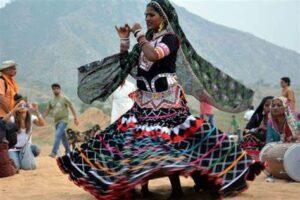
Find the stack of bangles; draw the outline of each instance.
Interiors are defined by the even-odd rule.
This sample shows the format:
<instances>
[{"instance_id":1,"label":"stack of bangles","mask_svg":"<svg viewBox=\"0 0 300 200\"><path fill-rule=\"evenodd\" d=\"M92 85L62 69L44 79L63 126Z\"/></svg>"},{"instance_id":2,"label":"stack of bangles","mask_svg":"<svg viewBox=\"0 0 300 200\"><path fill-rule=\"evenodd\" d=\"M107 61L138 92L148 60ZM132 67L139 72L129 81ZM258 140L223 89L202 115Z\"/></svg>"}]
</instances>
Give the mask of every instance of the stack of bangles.
<instances>
[{"instance_id":1,"label":"stack of bangles","mask_svg":"<svg viewBox=\"0 0 300 200\"><path fill-rule=\"evenodd\" d=\"M144 33L141 29L137 29L139 30L134 31L134 37L138 40L136 41L140 44L139 45L141 49L146 43L150 43L149 42L146 38Z\"/></svg>"},{"instance_id":2,"label":"stack of bangles","mask_svg":"<svg viewBox=\"0 0 300 200\"><path fill-rule=\"evenodd\" d=\"M120 48L122 52L124 52L128 50L130 46L130 39L128 38L121 38L120 41Z\"/></svg>"}]
</instances>

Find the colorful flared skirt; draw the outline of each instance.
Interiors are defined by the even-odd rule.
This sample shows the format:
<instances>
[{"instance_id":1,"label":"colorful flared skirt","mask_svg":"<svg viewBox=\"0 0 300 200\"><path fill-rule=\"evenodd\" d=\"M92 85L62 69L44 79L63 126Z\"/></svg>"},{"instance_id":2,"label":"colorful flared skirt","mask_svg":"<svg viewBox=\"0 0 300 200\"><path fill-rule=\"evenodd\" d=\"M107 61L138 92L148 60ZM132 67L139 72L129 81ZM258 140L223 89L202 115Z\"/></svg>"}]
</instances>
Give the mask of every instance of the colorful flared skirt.
<instances>
[{"instance_id":1,"label":"colorful flared skirt","mask_svg":"<svg viewBox=\"0 0 300 200\"><path fill-rule=\"evenodd\" d=\"M185 101L183 97L181 103L181 107L171 108L173 107L156 109L142 108L136 104L125 114L103 131L99 132L90 140L77 148L73 152L57 159L58 164L63 172L69 174L70 179L77 185L82 187L93 195L98 199L132 199L131 192L137 185L142 184L153 178L175 174L185 176L192 176L196 184L195 188L209 191L210 193L227 195L243 191L247 188L246 179L253 180L255 176L259 174L262 168L261 164L253 161L237 144L230 141L226 135L213 126L203 121L202 119L193 117L190 113Z\"/></svg>"}]
</instances>

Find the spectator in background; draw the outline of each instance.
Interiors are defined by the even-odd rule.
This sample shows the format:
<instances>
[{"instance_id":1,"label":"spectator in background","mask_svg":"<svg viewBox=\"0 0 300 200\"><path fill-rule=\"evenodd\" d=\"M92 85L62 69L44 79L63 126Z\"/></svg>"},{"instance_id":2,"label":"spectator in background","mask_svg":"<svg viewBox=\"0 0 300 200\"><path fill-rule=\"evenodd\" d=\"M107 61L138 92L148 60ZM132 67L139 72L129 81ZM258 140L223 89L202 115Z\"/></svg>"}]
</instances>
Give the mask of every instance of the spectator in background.
<instances>
[{"instance_id":1,"label":"spectator in background","mask_svg":"<svg viewBox=\"0 0 300 200\"><path fill-rule=\"evenodd\" d=\"M267 126L267 143L274 142L283 142L287 143L292 142L300 142L300 133L298 129L297 128L296 121L293 114L292 114L287 98L283 97L276 97L271 101L271 106L270 119ZM268 182L274 182L275 178L271 176L268 176L266 180Z\"/></svg>"},{"instance_id":2,"label":"spectator in background","mask_svg":"<svg viewBox=\"0 0 300 200\"><path fill-rule=\"evenodd\" d=\"M244 119L247 121L251 121L250 120L254 113L255 112L254 107L252 104L251 107L250 105L247 111L246 111L244 115Z\"/></svg>"},{"instance_id":3,"label":"spectator in background","mask_svg":"<svg viewBox=\"0 0 300 200\"><path fill-rule=\"evenodd\" d=\"M296 121L292 113L291 113L288 101L285 97L277 97L272 100L271 105L271 117L268 123L267 128L267 143L274 142L292 142L300 139L300 135L298 130L297 128Z\"/></svg>"},{"instance_id":4,"label":"spectator in background","mask_svg":"<svg viewBox=\"0 0 300 200\"><path fill-rule=\"evenodd\" d=\"M300 113L298 113L296 117L296 123L299 133L300 131Z\"/></svg>"},{"instance_id":5,"label":"spectator in background","mask_svg":"<svg viewBox=\"0 0 300 200\"><path fill-rule=\"evenodd\" d=\"M290 86L291 82L290 78L288 77L282 77L281 80L280 85L281 83L282 91L281 95L286 98L287 98L288 103L291 110L295 115L296 111L296 98L294 92L291 88Z\"/></svg>"},{"instance_id":6,"label":"spectator in background","mask_svg":"<svg viewBox=\"0 0 300 200\"><path fill-rule=\"evenodd\" d=\"M17 72L16 67L17 65L15 61L10 60L8 61L4 61L1 66L0 69L1 74L0 77L0 117L3 117L10 112L13 108L15 104L14 97L19 91L17 83L14 79L14 75L15 76Z\"/></svg>"},{"instance_id":7,"label":"spectator in background","mask_svg":"<svg viewBox=\"0 0 300 200\"><path fill-rule=\"evenodd\" d=\"M231 133L235 135L236 135L239 128L238 121L237 123L236 116L234 115L232 115L231 126L230 133Z\"/></svg>"},{"instance_id":8,"label":"spectator in background","mask_svg":"<svg viewBox=\"0 0 300 200\"><path fill-rule=\"evenodd\" d=\"M9 157L13 160L15 165L17 169L32 170L36 168L36 165L34 157L38 156L40 152L39 148L35 145L31 144L31 140L32 128L33 124L37 126L44 126L45 122L43 118L39 112L37 104L29 104L25 98L20 95L15 95L14 99L15 99L16 104L13 110L7 115L3 119L4 121L16 124L17 130L17 142L14 147L9 150Z\"/></svg>"},{"instance_id":9,"label":"spectator in background","mask_svg":"<svg viewBox=\"0 0 300 200\"><path fill-rule=\"evenodd\" d=\"M246 126L244 132L245 136L246 134L250 134L252 135L247 137L250 137L255 138L257 142L252 144L253 146L250 148L256 148L259 150L263 148L266 142L267 129L267 125L269 118L271 102L272 102L273 96L265 96L257 108L255 112Z\"/></svg>"},{"instance_id":10,"label":"spectator in background","mask_svg":"<svg viewBox=\"0 0 300 200\"><path fill-rule=\"evenodd\" d=\"M54 97L53 99L49 101L44 114L45 118L46 118L51 110L53 115L56 131L55 135L55 139L52 151L49 156L54 158L55 156L56 158L59 148L60 143L62 140L63 145L65 148L65 152L66 154L70 152L70 148L69 143L67 139L65 131L69 120L69 109L70 109L74 119L74 124L77 126L79 123L77 117L76 112L71 102L67 97L62 94L61 87L59 84L55 83L51 86Z\"/></svg>"},{"instance_id":11,"label":"spectator in background","mask_svg":"<svg viewBox=\"0 0 300 200\"><path fill-rule=\"evenodd\" d=\"M213 106L206 102L202 101L201 103L200 101L200 118L202 118L212 125L215 126L215 122L213 112Z\"/></svg>"},{"instance_id":12,"label":"spectator in background","mask_svg":"<svg viewBox=\"0 0 300 200\"><path fill-rule=\"evenodd\" d=\"M13 160L10 159L8 155L8 150L10 145L15 145L16 143L16 135L15 133L16 129L17 128L12 128L15 130L10 131L8 127L8 123L7 123L2 119L4 118L0 118L0 178L6 177L14 175L17 171L14 164ZM15 134L15 135L15 139L12 141L10 141L8 135L10 135L11 134Z\"/></svg>"}]
</instances>

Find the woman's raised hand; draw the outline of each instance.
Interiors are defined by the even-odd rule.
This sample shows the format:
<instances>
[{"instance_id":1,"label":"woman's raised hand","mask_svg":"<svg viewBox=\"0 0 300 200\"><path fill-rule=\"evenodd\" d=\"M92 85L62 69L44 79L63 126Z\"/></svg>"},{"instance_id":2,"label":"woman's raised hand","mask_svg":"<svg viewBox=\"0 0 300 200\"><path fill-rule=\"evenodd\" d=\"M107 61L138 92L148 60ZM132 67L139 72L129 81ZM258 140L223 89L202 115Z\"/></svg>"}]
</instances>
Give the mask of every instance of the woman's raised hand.
<instances>
[{"instance_id":1,"label":"woman's raised hand","mask_svg":"<svg viewBox=\"0 0 300 200\"><path fill-rule=\"evenodd\" d=\"M131 30L130 26L127 24L126 24L122 27L123 26L119 27L115 26L115 28L118 34L121 39L124 38L129 38L130 34L130 30Z\"/></svg>"},{"instance_id":2,"label":"woman's raised hand","mask_svg":"<svg viewBox=\"0 0 300 200\"><path fill-rule=\"evenodd\" d=\"M34 113L38 113L39 112L39 108L37 103L32 103L31 106L31 108Z\"/></svg>"}]
</instances>

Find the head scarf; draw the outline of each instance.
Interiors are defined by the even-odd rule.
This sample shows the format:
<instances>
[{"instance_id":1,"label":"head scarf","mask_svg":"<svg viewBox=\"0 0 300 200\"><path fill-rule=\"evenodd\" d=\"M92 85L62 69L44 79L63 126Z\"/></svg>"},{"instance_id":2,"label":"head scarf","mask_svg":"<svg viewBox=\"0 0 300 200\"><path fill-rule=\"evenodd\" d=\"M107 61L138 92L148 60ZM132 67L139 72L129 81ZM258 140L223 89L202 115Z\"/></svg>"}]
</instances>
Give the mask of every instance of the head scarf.
<instances>
[{"instance_id":1,"label":"head scarf","mask_svg":"<svg viewBox=\"0 0 300 200\"><path fill-rule=\"evenodd\" d=\"M221 110L229 112L240 112L246 110L252 102L254 92L232 78L215 67L210 63L198 55L186 37L179 24L177 14L174 8L168 0L153 0L147 5L156 7L168 22L167 31L175 33L179 38L181 42L181 46L178 51L176 64L177 68L176 72L180 83L183 87L186 93L193 96L200 101L206 102ZM79 68L79 79L78 94L81 100L87 103L90 103L95 100L106 100L111 93L117 88L126 77L133 67L137 64L141 50L137 44L129 54L119 54L106 58L102 61L97 61ZM122 56L121 63L119 61Z\"/></svg>"},{"instance_id":2,"label":"head scarf","mask_svg":"<svg viewBox=\"0 0 300 200\"><path fill-rule=\"evenodd\" d=\"M250 129L259 127L263 119L266 114L265 112L264 114L264 104L265 104L267 100L273 99L273 96L267 96L266 98L265 96L255 111L250 120L246 126L246 130L247 129L251 130Z\"/></svg>"},{"instance_id":3,"label":"head scarf","mask_svg":"<svg viewBox=\"0 0 300 200\"><path fill-rule=\"evenodd\" d=\"M290 108L288 102L287 98L280 96L282 97L276 97L272 100L272 104L275 100L280 100L282 102L284 109L284 113L287 124L290 131L292 135L292 136L296 136L297 132L297 127L295 119L293 113L292 113ZM275 131L279 132L279 127L276 123L273 116L271 111L271 124L274 130L277 130Z\"/></svg>"}]
</instances>

